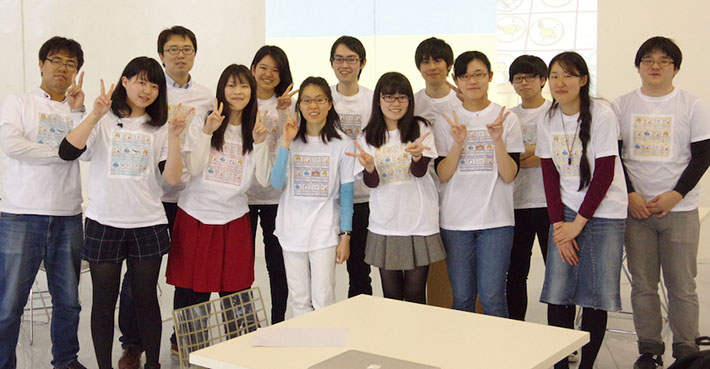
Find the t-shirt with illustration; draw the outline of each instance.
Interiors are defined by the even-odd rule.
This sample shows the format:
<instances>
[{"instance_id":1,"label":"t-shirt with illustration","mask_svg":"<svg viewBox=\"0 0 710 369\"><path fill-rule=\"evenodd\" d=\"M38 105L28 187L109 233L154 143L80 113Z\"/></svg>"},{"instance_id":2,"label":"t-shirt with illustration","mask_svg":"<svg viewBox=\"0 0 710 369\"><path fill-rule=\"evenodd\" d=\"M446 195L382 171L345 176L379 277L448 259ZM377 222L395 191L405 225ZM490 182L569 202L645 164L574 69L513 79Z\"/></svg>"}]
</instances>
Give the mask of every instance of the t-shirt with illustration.
<instances>
[{"instance_id":1,"label":"t-shirt with illustration","mask_svg":"<svg viewBox=\"0 0 710 369\"><path fill-rule=\"evenodd\" d=\"M461 105L456 109L459 122L467 127L467 135L464 147L456 170L448 182L442 184L441 191L440 218L441 228L449 230L477 230L514 225L513 198L513 183L506 184L499 175L493 141L485 126L495 121L501 109L501 105L491 102L486 108L477 112L470 112ZM503 123L503 139L508 153L522 153L524 149L519 121L515 113L510 113ZM437 151L448 154L454 142L451 134L440 136L441 148L437 147Z\"/></svg>"},{"instance_id":2,"label":"t-shirt with illustration","mask_svg":"<svg viewBox=\"0 0 710 369\"><path fill-rule=\"evenodd\" d=\"M1 196L0 211L8 213L59 216L68 216L81 214L82 195L79 165L77 161L65 161L58 157L58 147L69 131L81 122L81 113L71 113L69 105L66 100L61 102L51 100L50 95L38 88L32 92L17 96L12 95L7 97L0 108L0 144L4 153L3 192Z\"/></svg>"},{"instance_id":3,"label":"t-shirt with illustration","mask_svg":"<svg viewBox=\"0 0 710 369\"><path fill-rule=\"evenodd\" d=\"M359 85L358 93L352 96L347 96L340 94L337 90L337 85L330 86L333 99L333 105L340 118L340 126L350 139L356 139L368 123L371 115L373 98L373 91L363 86ZM354 203L363 203L369 201L369 190L361 178L354 181Z\"/></svg>"},{"instance_id":4,"label":"t-shirt with illustration","mask_svg":"<svg viewBox=\"0 0 710 369\"><path fill-rule=\"evenodd\" d=\"M525 168L521 167L514 181L514 205L515 209L537 208L546 207L546 201L541 167L533 167ZM536 145L537 139L537 127L539 123L549 111L551 103L547 100L539 107L530 109L526 109L519 105L510 110L517 115L520 121L523 142L525 146Z\"/></svg>"},{"instance_id":5,"label":"t-shirt with illustration","mask_svg":"<svg viewBox=\"0 0 710 369\"><path fill-rule=\"evenodd\" d=\"M579 173L580 162L582 153L582 145L579 135L579 113L572 116L565 116L558 107L551 114L545 114L543 120L538 126L538 133L536 151L538 157L552 159L560 177L560 188L562 203L574 211L578 211L590 186L578 191L580 178ZM601 100L593 99L591 105L592 120L590 130L590 140L587 147L587 158L590 168L590 172L593 176L596 158L615 156L614 178L611 185L599 206L594 213L594 218L624 219L627 215L627 194L623 170L618 154L618 125L616 117L609 104Z\"/></svg>"},{"instance_id":6,"label":"t-shirt with illustration","mask_svg":"<svg viewBox=\"0 0 710 369\"><path fill-rule=\"evenodd\" d=\"M367 144L363 135L358 140L360 145L366 152L374 157L376 169L379 175L379 185L371 190L369 206L370 212L368 230L376 234L398 236L428 236L439 232L438 194L436 184L431 176L416 177L412 175L410 168L412 161L411 155L404 150L407 144L401 142L401 135L399 129L387 131L386 142L378 148ZM422 155L434 160L437 156L433 135L430 135L421 142L432 149L423 151ZM431 132L431 128L420 123L420 136ZM364 168L356 158L355 165L356 174L361 175Z\"/></svg>"},{"instance_id":7,"label":"t-shirt with illustration","mask_svg":"<svg viewBox=\"0 0 710 369\"><path fill-rule=\"evenodd\" d=\"M158 165L160 161L167 160L168 144L168 122L158 128L147 124L150 118L147 114L140 117L130 118L119 118L109 111L99 121L91 133L86 145L87 149L79 159L86 161L91 161L88 179L88 205L86 211L87 217L101 224L118 228L138 228L168 223L161 200L162 190L160 183L161 175Z\"/></svg>"},{"instance_id":8,"label":"t-shirt with illustration","mask_svg":"<svg viewBox=\"0 0 710 369\"><path fill-rule=\"evenodd\" d=\"M645 96L639 88L618 98L612 103L620 125L620 136L624 143L622 155L634 190L647 201L662 193L672 191L691 159L690 144L710 138L710 114L702 99L676 87L670 94L658 97ZM697 208L701 189L698 184L670 211L688 211Z\"/></svg>"},{"instance_id":9,"label":"t-shirt with illustration","mask_svg":"<svg viewBox=\"0 0 710 369\"><path fill-rule=\"evenodd\" d=\"M260 182L268 185L268 173L273 163L269 162L268 148L265 142L253 145L253 151L243 154L242 126L227 125L224 135L224 141L221 151L211 146L212 135L205 135L200 124L195 124L191 127L183 152L187 163L197 162L197 168L190 168L191 172L200 172L191 177L187 187L181 192L178 205L185 212L204 224L225 224L246 214L249 210L246 192L255 181L255 173L262 174Z\"/></svg>"},{"instance_id":10,"label":"t-shirt with illustration","mask_svg":"<svg viewBox=\"0 0 710 369\"><path fill-rule=\"evenodd\" d=\"M353 182L354 158L346 155L345 152L354 152L354 143L342 132L338 132L342 139L332 138L326 143L322 142L320 136L316 137L307 136L306 144L298 137L291 143L288 161L286 182L279 204L276 220L275 234L284 250L299 252L313 251L337 245L340 226L340 205L339 201L341 184Z\"/></svg>"}]
</instances>

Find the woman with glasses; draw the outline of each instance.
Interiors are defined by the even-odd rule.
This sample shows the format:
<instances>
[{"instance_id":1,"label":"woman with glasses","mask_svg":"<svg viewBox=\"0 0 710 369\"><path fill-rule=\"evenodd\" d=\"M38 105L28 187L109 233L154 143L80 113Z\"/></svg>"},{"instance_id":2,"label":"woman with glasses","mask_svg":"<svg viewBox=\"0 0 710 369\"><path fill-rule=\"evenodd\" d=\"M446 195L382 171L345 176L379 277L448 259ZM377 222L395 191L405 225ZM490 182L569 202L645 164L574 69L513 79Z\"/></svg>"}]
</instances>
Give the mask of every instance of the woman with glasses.
<instances>
[{"instance_id":1,"label":"woman with glasses","mask_svg":"<svg viewBox=\"0 0 710 369\"><path fill-rule=\"evenodd\" d=\"M273 187L279 189L285 186L279 201L275 233L282 247L291 304L295 317L326 306L335 302L335 264L341 264L348 259L353 210L353 179L354 159L345 154L354 151L354 145L340 129L338 113L333 108L331 91L325 79L318 77L309 77L301 84L296 106L300 114L289 118L284 126L278 154L270 180Z\"/></svg>"},{"instance_id":2,"label":"woman with glasses","mask_svg":"<svg viewBox=\"0 0 710 369\"><path fill-rule=\"evenodd\" d=\"M519 121L515 114L504 113L504 108L488 99L488 85L493 79L489 61L485 54L477 51L468 51L458 56L454 63L454 79L463 96L463 104L450 115L443 115L451 127L450 136L440 139L441 147L436 147L439 153L446 156L437 160L436 169L442 183L440 213L441 236L446 249L448 270L453 292L453 309L474 312L477 293L480 299L485 314L502 317L508 317L505 288L513 237L514 214L513 209L513 181L519 168L519 156L524 149Z\"/></svg>"},{"instance_id":3,"label":"woman with glasses","mask_svg":"<svg viewBox=\"0 0 710 369\"><path fill-rule=\"evenodd\" d=\"M627 195L625 179L618 153L618 125L615 113L606 102L589 97L589 71L583 58L575 52L564 52L554 57L550 63L548 81L553 100L550 110L538 127L536 154L541 160L548 212L551 224L545 278L541 300L548 304L548 324L573 329L576 310L575 305L583 306L581 329L590 333L590 342L582 347L579 369L592 369L606 330L607 311L618 311L621 307L619 286L627 204ZM554 365L556 369L569 368L566 358Z\"/></svg>"},{"instance_id":4,"label":"woman with glasses","mask_svg":"<svg viewBox=\"0 0 710 369\"><path fill-rule=\"evenodd\" d=\"M383 75L377 83L373 96L371 119L356 143L359 153L349 155L358 158L355 171L363 174L365 184L372 189L370 196L370 213L365 258L366 263L379 267L384 297L426 304L426 283L430 264L445 258L445 252L439 234L438 201L437 188L432 176L427 175L429 161L437 157L430 123L423 118L413 115L414 103L411 85L405 76L395 71ZM402 216L409 213L414 216Z\"/></svg>"}]
</instances>

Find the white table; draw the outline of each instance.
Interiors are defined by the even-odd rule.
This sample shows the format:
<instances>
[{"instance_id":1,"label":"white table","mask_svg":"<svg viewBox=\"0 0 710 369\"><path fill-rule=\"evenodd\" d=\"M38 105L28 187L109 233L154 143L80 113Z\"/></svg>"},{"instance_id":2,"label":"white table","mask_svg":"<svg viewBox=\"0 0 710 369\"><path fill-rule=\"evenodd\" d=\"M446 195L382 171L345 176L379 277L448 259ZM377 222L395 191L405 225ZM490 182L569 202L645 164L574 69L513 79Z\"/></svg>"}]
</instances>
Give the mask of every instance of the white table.
<instances>
[{"instance_id":1,"label":"white table","mask_svg":"<svg viewBox=\"0 0 710 369\"><path fill-rule=\"evenodd\" d=\"M348 328L348 345L344 347L252 347L249 334L194 352L190 356L190 363L210 368L224 369L303 369L350 349L354 349L440 367L444 369L547 369L589 341L589 333L447 309L369 296L361 295L308 314L279 323L277 327L304 328Z\"/></svg>"}]
</instances>

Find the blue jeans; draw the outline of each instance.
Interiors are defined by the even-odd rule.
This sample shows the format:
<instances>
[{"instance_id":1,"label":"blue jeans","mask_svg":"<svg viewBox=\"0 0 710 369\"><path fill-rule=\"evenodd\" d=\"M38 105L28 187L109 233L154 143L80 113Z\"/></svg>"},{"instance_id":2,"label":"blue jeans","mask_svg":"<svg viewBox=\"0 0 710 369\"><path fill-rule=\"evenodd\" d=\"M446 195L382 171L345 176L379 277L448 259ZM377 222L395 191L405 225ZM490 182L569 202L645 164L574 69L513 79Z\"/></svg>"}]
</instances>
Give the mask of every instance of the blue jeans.
<instances>
[{"instance_id":1,"label":"blue jeans","mask_svg":"<svg viewBox=\"0 0 710 369\"><path fill-rule=\"evenodd\" d=\"M512 226L505 226L496 228L471 231L457 231L441 229L441 235L447 254L446 261L453 294L453 309L472 312L475 308L476 296L479 295L485 314L500 317L508 317L506 294L506 276L509 266L514 231Z\"/></svg>"},{"instance_id":2,"label":"blue jeans","mask_svg":"<svg viewBox=\"0 0 710 369\"><path fill-rule=\"evenodd\" d=\"M49 291L52 297L52 307L51 334L53 359L51 363L54 367L63 367L76 360L79 347L77 332L81 307L78 300L78 290L83 232L81 215L66 216L23 215L4 213L0 214L0 369L16 369L16 352L22 314L41 262L44 260L47 276Z\"/></svg>"}]
</instances>

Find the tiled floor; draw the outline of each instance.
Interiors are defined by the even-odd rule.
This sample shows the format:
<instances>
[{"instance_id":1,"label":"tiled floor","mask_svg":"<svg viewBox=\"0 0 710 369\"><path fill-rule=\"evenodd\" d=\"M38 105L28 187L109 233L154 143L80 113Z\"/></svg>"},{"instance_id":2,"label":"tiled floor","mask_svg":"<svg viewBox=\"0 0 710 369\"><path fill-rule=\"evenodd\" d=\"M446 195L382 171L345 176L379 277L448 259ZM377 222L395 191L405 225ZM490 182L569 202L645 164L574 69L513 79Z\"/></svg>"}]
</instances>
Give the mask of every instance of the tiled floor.
<instances>
[{"instance_id":1,"label":"tiled floor","mask_svg":"<svg viewBox=\"0 0 710 369\"><path fill-rule=\"evenodd\" d=\"M18 368L50 368L51 348L49 337L49 329L46 323L42 324L47 318L42 311L35 311L34 342L30 346L29 339L30 335L29 322L23 324L17 352L18 358ZM611 369L620 368L631 369L637 355L636 350L635 337L616 333L608 333L598 358L596 368L603 369ZM80 294L83 304L79 334L81 347L78 359L89 368L96 368L90 332L91 283L88 274L83 274ZM710 287L710 255L707 255L709 246L701 248L697 282L701 308L700 319L700 333L710 334ZM538 301L544 275L542 260L539 254L534 254L529 281L530 301L527 320L544 324L546 320L546 306ZM177 358L170 355L169 349L168 336L172 329L172 321L166 321L163 326L163 344L161 348L161 363L164 368L179 368ZM263 256L257 257L256 270L256 285L261 287L265 299L269 300L268 283ZM172 296L173 288L161 282L162 295L160 299L164 320L171 317ZM616 313L610 315L608 326L612 328L634 330L629 316ZM337 300L346 298L347 273L344 266L337 266ZM628 282L622 277L622 296L625 309L630 307L629 298L630 288ZM118 341L119 331L115 329L114 362L120 357L121 351ZM382 295L377 272L373 269L373 276L376 295ZM664 359L668 366L673 361L669 353ZM666 334L666 344L670 347L670 335ZM525 344L523 342L511 342L511 345ZM35 300L35 306L41 305L40 300ZM269 307L271 301L264 301ZM700 244L707 238L703 236Z\"/></svg>"}]
</instances>

